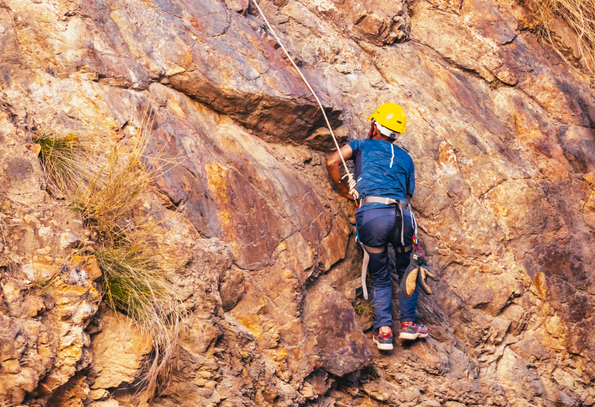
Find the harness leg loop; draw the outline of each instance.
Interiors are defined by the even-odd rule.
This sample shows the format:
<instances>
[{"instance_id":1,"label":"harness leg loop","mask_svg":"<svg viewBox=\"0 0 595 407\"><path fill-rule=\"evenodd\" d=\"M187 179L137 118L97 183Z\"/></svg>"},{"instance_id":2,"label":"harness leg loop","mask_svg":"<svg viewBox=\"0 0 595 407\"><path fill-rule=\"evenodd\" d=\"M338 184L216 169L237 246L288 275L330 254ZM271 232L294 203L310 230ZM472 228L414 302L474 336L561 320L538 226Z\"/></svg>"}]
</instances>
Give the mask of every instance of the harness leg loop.
<instances>
[{"instance_id":1,"label":"harness leg loop","mask_svg":"<svg viewBox=\"0 0 595 407\"><path fill-rule=\"evenodd\" d=\"M360 244L363 250L364 254L362 265L361 280L364 299L368 300L369 298L366 282L367 272L370 258L369 253L382 253L385 249L385 247L375 247L365 246L360 240Z\"/></svg>"}]
</instances>

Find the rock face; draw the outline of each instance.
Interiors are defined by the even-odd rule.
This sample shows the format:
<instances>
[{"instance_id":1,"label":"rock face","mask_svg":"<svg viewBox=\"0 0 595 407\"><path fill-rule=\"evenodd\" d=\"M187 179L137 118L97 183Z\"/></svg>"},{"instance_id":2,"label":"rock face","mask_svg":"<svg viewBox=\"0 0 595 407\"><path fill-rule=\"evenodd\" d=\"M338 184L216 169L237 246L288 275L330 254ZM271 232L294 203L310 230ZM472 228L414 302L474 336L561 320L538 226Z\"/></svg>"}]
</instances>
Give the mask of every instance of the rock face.
<instances>
[{"instance_id":1,"label":"rock face","mask_svg":"<svg viewBox=\"0 0 595 407\"><path fill-rule=\"evenodd\" d=\"M89 133L108 145L134 134L148 114L153 118L148 155L172 157L181 163L160 176L144 197L144 208L162 219L169 236L162 244L178 255L180 266L172 278L187 309L169 380L150 402L155 406L238 405L319 406L384 405L405 406L590 406L595 404L595 278L593 253L595 226L595 97L586 72L569 65L530 31L536 22L522 5L506 1L263 0L259 3L319 96L342 141L366 136L367 117L381 102L398 102L408 115L407 133L396 142L414 158L417 186L413 202L426 255L440 276L432 297L421 296L418 314L430 331L430 338L381 354L373 348L359 280L361 257L353 243L355 207L334 192L323 164L332 146L316 103L249 0L97 0L75 1L0 0L0 287L0 406L138 406L130 386L139 377L152 340L135 331L123 332L124 317L99 310L98 279L102 276L93 257L72 258L70 250L90 237L74 213L48 190L31 138L40 128L63 134Z\"/></svg>"}]
</instances>

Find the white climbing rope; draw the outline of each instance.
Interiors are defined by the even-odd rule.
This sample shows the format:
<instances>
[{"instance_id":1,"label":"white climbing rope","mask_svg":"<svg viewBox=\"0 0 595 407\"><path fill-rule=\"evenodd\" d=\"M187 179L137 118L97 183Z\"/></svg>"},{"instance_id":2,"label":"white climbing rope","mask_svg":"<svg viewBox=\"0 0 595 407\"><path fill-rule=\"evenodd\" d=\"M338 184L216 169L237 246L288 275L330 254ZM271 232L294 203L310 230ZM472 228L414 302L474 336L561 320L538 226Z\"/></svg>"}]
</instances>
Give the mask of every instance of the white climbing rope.
<instances>
[{"instance_id":1,"label":"white climbing rope","mask_svg":"<svg viewBox=\"0 0 595 407\"><path fill-rule=\"evenodd\" d=\"M315 98L321 110L338 152L340 156L346 172L346 176L348 177L349 192L356 200L359 198L359 194L356 189L356 182L348 168L345 161L336 138L322 104L316 93L311 86L284 46L256 1L256 0L252 1L260 13L270 31L278 43L285 53L287 57L303 80Z\"/></svg>"}]
</instances>

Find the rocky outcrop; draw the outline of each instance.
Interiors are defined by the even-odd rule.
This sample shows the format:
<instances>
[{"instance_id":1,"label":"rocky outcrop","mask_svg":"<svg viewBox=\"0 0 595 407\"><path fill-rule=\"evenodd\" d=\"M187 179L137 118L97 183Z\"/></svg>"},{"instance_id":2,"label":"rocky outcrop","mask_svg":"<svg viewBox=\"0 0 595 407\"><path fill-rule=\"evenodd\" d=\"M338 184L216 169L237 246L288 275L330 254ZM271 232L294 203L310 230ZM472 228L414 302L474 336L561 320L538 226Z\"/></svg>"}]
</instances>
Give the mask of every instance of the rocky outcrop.
<instances>
[{"instance_id":1,"label":"rocky outcrop","mask_svg":"<svg viewBox=\"0 0 595 407\"><path fill-rule=\"evenodd\" d=\"M595 375L593 242L595 230L595 97L586 73L570 65L531 32L536 23L523 5L496 0L476 1L267 0L259 3L318 93L341 140L366 137L367 117L381 102L400 102L408 114L408 132L396 142L413 156L417 172L414 205L426 254L440 277L433 296L420 298L419 314L432 333L426 341L399 344L392 353L380 353L373 348L359 280L360 256L354 243L354 206L333 192L324 163L332 145L318 106L248 0L102 0L72 1L0 0L0 190L1 208L0 405L127 406L150 402L154 405L256 405L585 406L595 405ZM30 138L42 128L60 134L85 133L107 146L124 142L140 128L148 113L153 118L148 157L168 157L180 163L159 176L143 197L143 211L157 218L168 232L158 243L174 254L176 272L170 277L187 310L170 376L151 400L139 401L132 387L139 378L152 342L123 317L100 309L99 270L93 257L75 258L70 249L94 242L64 200L49 191Z\"/></svg>"}]
</instances>

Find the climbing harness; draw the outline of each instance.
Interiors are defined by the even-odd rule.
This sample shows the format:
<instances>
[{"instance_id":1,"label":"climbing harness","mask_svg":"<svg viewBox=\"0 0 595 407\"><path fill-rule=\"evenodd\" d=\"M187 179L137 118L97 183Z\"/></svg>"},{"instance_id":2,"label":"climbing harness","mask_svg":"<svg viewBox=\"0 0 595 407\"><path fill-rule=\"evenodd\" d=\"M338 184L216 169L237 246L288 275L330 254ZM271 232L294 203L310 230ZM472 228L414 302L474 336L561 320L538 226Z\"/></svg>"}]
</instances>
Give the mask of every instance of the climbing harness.
<instances>
[{"instance_id":1,"label":"climbing harness","mask_svg":"<svg viewBox=\"0 0 595 407\"><path fill-rule=\"evenodd\" d=\"M427 277L436 280L436 276L429 267L425 256L421 250L418 234L418 229L417 222L410 203L403 201L388 198L374 197L367 197L362 200L362 204L372 202L395 206L395 222L388 236L388 242L392 242L400 224L401 247L393 247L397 253L406 253L411 251L410 262L400 282L400 292L406 299L412 296L418 286L428 295L432 295L432 291L426 282ZM380 253L387 249L388 244L384 247L370 247L363 244L359 238L359 234L356 234L356 241L360 244L364 254L363 259L361 275L361 281L364 299L368 300L368 293L366 284L367 272L369 263L370 253ZM404 241L404 221L403 210L408 210L411 215L412 227L414 231L412 238L413 243L410 247L406 247Z\"/></svg>"},{"instance_id":2,"label":"climbing harness","mask_svg":"<svg viewBox=\"0 0 595 407\"><path fill-rule=\"evenodd\" d=\"M279 45L283 50L287 57L307 86L315 98L321 110L338 152L346 172L346 174L340 179L342 180L347 176L349 192L355 199L356 203L359 198L359 194L356 189L356 181L347 166L334 132L321 102L317 95L297 65L293 60L287 50L282 43L280 39L270 24L257 2L253 0L254 4L258 10L267 26Z\"/></svg>"},{"instance_id":3,"label":"climbing harness","mask_svg":"<svg viewBox=\"0 0 595 407\"><path fill-rule=\"evenodd\" d=\"M370 203L381 203L387 205L393 205L399 209L401 224L401 245L405 247L404 238L403 215L402 210L405 209L410 210L412 219L412 224L414 231L414 235L417 235L417 223L410 204L409 202L389 198L381 197L371 197L367 197L362 200L361 204ZM397 228L397 224L396 222L389 235L389 241L392 241Z\"/></svg>"},{"instance_id":4,"label":"climbing harness","mask_svg":"<svg viewBox=\"0 0 595 407\"><path fill-rule=\"evenodd\" d=\"M400 233L401 247L395 247L395 251L400 253L404 252L405 254L413 249L409 247L405 247L404 238L404 222L403 209L408 210L411 214L412 227L414 231L414 239L417 234L417 224L410 202L388 198L371 196L373 197L365 197L361 202L362 205L366 203L381 203L387 205L391 205L395 206L395 221L392 228L389 233L388 238L388 242L392 242L399 226L401 231ZM368 300L368 293L366 283L367 272L369 263L369 253L380 253L388 248L386 247L381 248L370 247L363 244L359 239L359 235L356 235L356 241L360 244L363 251L363 259L361 275L361 279L363 294L365 299Z\"/></svg>"}]
</instances>

